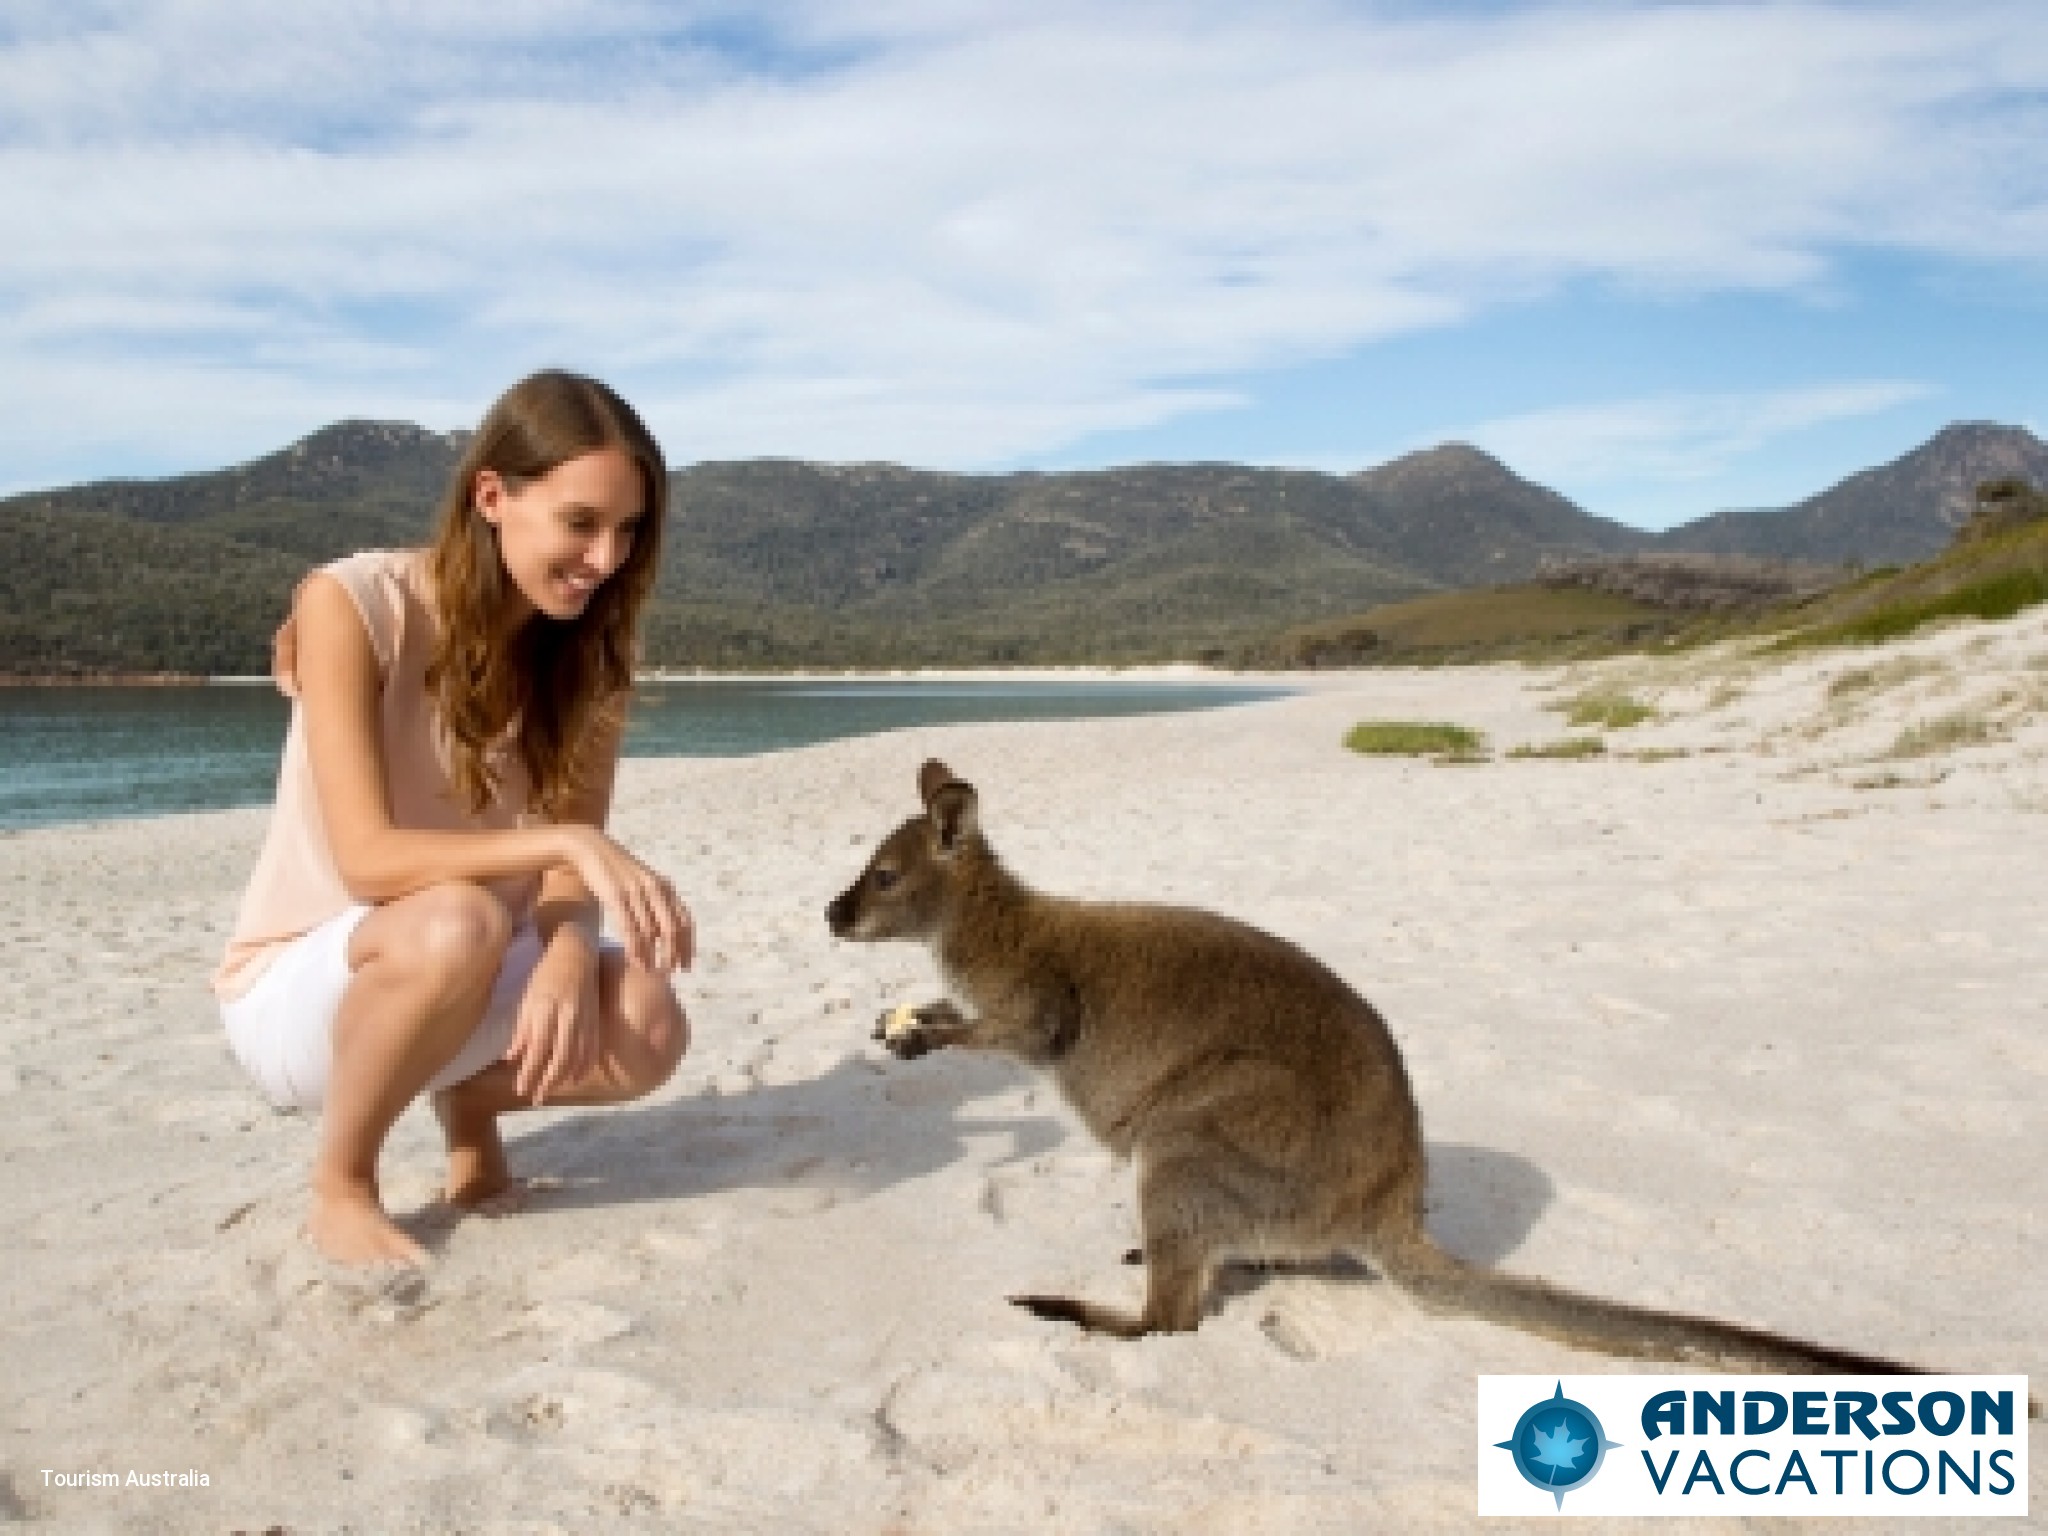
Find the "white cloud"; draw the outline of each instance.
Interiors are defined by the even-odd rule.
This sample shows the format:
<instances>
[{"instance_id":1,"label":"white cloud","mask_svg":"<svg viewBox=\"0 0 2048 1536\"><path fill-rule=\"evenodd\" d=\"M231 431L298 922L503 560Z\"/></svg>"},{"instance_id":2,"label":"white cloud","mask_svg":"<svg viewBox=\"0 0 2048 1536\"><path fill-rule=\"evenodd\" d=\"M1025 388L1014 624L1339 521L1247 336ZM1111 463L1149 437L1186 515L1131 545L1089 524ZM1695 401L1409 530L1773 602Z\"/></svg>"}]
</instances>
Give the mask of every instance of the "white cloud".
<instances>
[{"instance_id":1,"label":"white cloud","mask_svg":"<svg viewBox=\"0 0 2048 1536\"><path fill-rule=\"evenodd\" d=\"M1844 249L1894 247L1978 261L2037 263L2048 232L2048 165L2041 156L2048 36L2033 5L1554 5L1468 19L1333 4L869 5L446 4L165 2L31 12L0 45L0 168L11 232L0 246L0 482L75 475L91 453L210 464L341 413L397 415L438 403L438 427L465 424L518 370L555 361L604 373L640 402L678 459L765 452L983 465L1220 403L1216 377L1309 361L1585 280L1667 291L1816 288ZM1671 465L1705 461L1742 434L1666 428ZM200 395L152 407L169 385Z\"/></svg>"}]
</instances>

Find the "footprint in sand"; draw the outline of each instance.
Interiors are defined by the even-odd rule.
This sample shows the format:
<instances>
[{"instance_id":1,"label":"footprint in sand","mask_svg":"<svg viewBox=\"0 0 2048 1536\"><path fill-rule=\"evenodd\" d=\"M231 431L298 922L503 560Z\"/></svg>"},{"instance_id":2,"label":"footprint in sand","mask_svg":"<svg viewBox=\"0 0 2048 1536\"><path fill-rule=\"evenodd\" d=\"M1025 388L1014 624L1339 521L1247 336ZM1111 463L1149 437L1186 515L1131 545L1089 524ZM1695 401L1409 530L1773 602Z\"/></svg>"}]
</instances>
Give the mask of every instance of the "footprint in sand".
<instances>
[{"instance_id":1,"label":"footprint in sand","mask_svg":"<svg viewBox=\"0 0 2048 1536\"><path fill-rule=\"evenodd\" d=\"M534 1302L585 1298L600 1292L632 1292L643 1283L642 1254L607 1241L573 1250L537 1264L524 1278L525 1295Z\"/></svg>"},{"instance_id":2,"label":"footprint in sand","mask_svg":"<svg viewBox=\"0 0 2048 1536\"><path fill-rule=\"evenodd\" d=\"M489 1336L495 1341L524 1336L540 1338L556 1348L579 1348L599 1344L634 1332L638 1320L628 1314L587 1300L563 1299L535 1303Z\"/></svg>"},{"instance_id":3,"label":"footprint in sand","mask_svg":"<svg viewBox=\"0 0 2048 1536\"><path fill-rule=\"evenodd\" d=\"M1292 1480L1322 1456L1310 1445L1208 1412L1190 1412L1127 1388L1099 1391L1040 1369L1015 1370L960 1361L944 1373L914 1374L893 1387L884 1405L891 1452L914 1457L948 1475L991 1481L1037 1481L1063 1470L1086 1481L1115 1466L1110 1480L1124 1487L1132 1476L1147 1482L1175 1480L1193 1465L1222 1462L1248 1482Z\"/></svg>"},{"instance_id":4,"label":"footprint in sand","mask_svg":"<svg viewBox=\"0 0 2048 1536\"><path fill-rule=\"evenodd\" d=\"M1268 1311L1261 1320L1261 1330L1271 1343L1283 1353L1298 1360L1309 1361L1321 1358L1324 1352L1311 1330L1304 1328L1298 1318L1287 1312L1275 1309Z\"/></svg>"},{"instance_id":5,"label":"footprint in sand","mask_svg":"<svg viewBox=\"0 0 2048 1536\"><path fill-rule=\"evenodd\" d=\"M785 1219L818 1215L837 1206L842 1198L840 1189L824 1183L799 1183L765 1192L761 1198L762 1207L771 1215Z\"/></svg>"},{"instance_id":6,"label":"footprint in sand","mask_svg":"<svg viewBox=\"0 0 2048 1536\"><path fill-rule=\"evenodd\" d=\"M545 1200L548 1195L566 1187L567 1180L553 1175L513 1176L504 1189L482 1200L455 1207L444 1199L434 1201L434 1214L449 1213L452 1223L466 1216L497 1219L525 1212Z\"/></svg>"},{"instance_id":7,"label":"footprint in sand","mask_svg":"<svg viewBox=\"0 0 2048 1536\"><path fill-rule=\"evenodd\" d=\"M326 1258L308 1243L300 1240L289 1247L276 1268L274 1283L280 1299L294 1307L308 1308L336 1319L357 1319L388 1324L411 1322L436 1303L425 1271L395 1262L364 1266L342 1265Z\"/></svg>"},{"instance_id":8,"label":"footprint in sand","mask_svg":"<svg viewBox=\"0 0 2048 1536\"><path fill-rule=\"evenodd\" d=\"M446 1422L440 1415L409 1407L392 1406L383 1411L382 1438L391 1449L401 1452L416 1452L438 1448L446 1433Z\"/></svg>"},{"instance_id":9,"label":"footprint in sand","mask_svg":"<svg viewBox=\"0 0 2048 1536\"><path fill-rule=\"evenodd\" d=\"M788 1529L788 1501L827 1485L843 1498L870 1498L882 1492L881 1474L869 1464L869 1438L856 1425L811 1418L794 1434L787 1414L721 1410L698 1400L684 1400L654 1382L626 1372L550 1362L521 1370L499 1382L481 1406L484 1434L502 1443L543 1448L565 1468L584 1467L608 1481L630 1467L633 1488L663 1507L689 1507L695 1528Z\"/></svg>"},{"instance_id":10,"label":"footprint in sand","mask_svg":"<svg viewBox=\"0 0 2048 1536\"><path fill-rule=\"evenodd\" d=\"M664 1278L664 1285L673 1283L673 1277L699 1278L710 1270L711 1261L728 1246L721 1226L707 1223L691 1227L651 1229L639 1235L633 1245Z\"/></svg>"},{"instance_id":11,"label":"footprint in sand","mask_svg":"<svg viewBox=\"0 0 2048 1536\"><path fill-rule=\"evenodd\" d=\"M1312 1361L1358 1353L1373 1347L1389 1328L1393 1310L1401 1305L1387 1287L1366 1281L1315 1276L1281 1276L1270 1278L1253 1298L1260 1331L1275 1348L1297 1360Z\"/></svg>"}]
</instances>

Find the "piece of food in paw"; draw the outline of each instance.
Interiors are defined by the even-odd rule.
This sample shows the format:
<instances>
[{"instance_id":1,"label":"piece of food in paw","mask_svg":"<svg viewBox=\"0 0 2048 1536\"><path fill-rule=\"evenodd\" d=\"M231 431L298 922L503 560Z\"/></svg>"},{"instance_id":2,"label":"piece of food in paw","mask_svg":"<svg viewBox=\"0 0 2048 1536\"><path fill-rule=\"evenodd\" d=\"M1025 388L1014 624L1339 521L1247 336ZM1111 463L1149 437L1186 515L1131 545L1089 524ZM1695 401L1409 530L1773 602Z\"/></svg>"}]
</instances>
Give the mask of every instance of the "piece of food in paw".
<instances>
[{"instance_id":1,"label":"piece of food in paw","mask_svg":"<svg viewBox=\"0 0 2048 1536\"><path fill-rule=\"evenodd\" d=\"M888 1041L898 1041L915 1031L920 1023L916 1007L904 1003L890 1011L884 1021L883 1038Z\"/></svg>"}]
</instances>

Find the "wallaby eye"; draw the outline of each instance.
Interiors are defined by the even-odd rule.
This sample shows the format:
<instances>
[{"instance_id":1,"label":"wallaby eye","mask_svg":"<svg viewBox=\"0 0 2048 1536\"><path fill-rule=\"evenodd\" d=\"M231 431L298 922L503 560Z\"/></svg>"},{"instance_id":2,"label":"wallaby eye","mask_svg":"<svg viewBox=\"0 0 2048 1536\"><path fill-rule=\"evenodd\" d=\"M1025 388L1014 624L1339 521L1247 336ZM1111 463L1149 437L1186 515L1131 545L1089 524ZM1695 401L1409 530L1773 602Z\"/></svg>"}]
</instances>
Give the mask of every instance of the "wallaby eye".
<instances>
[{"instance_id":1,"label":"wallaby eye","mask_svg":"<svg viewBox=\"0 0 2048 1536\"><path fill-rule=\"evenodd\" d=\"M899 877L898 872L890 868L882 867L876 869L874 873L874 883L877 891L886 891L890 889L896 884Z\"/></svg>"}]
</instances>

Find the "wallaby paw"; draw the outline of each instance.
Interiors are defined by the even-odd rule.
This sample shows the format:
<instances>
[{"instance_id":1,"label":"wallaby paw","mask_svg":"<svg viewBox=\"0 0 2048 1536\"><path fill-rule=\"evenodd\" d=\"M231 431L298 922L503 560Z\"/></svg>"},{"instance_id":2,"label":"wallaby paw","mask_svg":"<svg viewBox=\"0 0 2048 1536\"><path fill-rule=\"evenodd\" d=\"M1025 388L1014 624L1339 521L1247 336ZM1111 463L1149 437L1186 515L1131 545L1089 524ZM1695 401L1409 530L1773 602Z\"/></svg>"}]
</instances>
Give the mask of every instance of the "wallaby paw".
<instances>
[{"instance_id":1,"label":"wallaby paw","mask_svg":"<svg viewBox=\"0 0 2048 1536\"><path fill-rule=\"evenodd\" d=\"M907 1004L882 1012L872 1036L901 1059L910 1059L930 1049L930 1042L922 1036L917 1009Z\"/></svg>"},{"instance_id":2,"label":"wallaby paw","mask_svg":"<svg viewBox=\"0 0 2048 1536\"><path fill-rule=\"evenodd\" d=\"M942 1043L932 1032L958 1022L959 1012L951 1003L943 1001L921 1007L902 1005L882 1013L872 1036L901 1060L914 1059L940 1047Z\"/></svg>"},{"instance_id":3,"label":"wallaby paw","mask_svg":"<svg viewBox=\"0 0 2048 1536\"><path fill-rule=\"evenodd\" d=\"M1129 1266L1142 1266L1145 1262L1144 1250L1139 1246L1126 1250L1122 1257L1122 1264Z\"/></svg>"},{"instance_id":4,"label":"wallaby paw","mask_svg":"<svg viewBox=\"0 0 2048 1536\"><path fill-rule=\"evenodd\" d=\"M883 1035L879 1037L887 1050L901 1060L913 1060L935 1049L936 1045L930 1036L914 1028Z\"/></svg>"}]
</instances>

